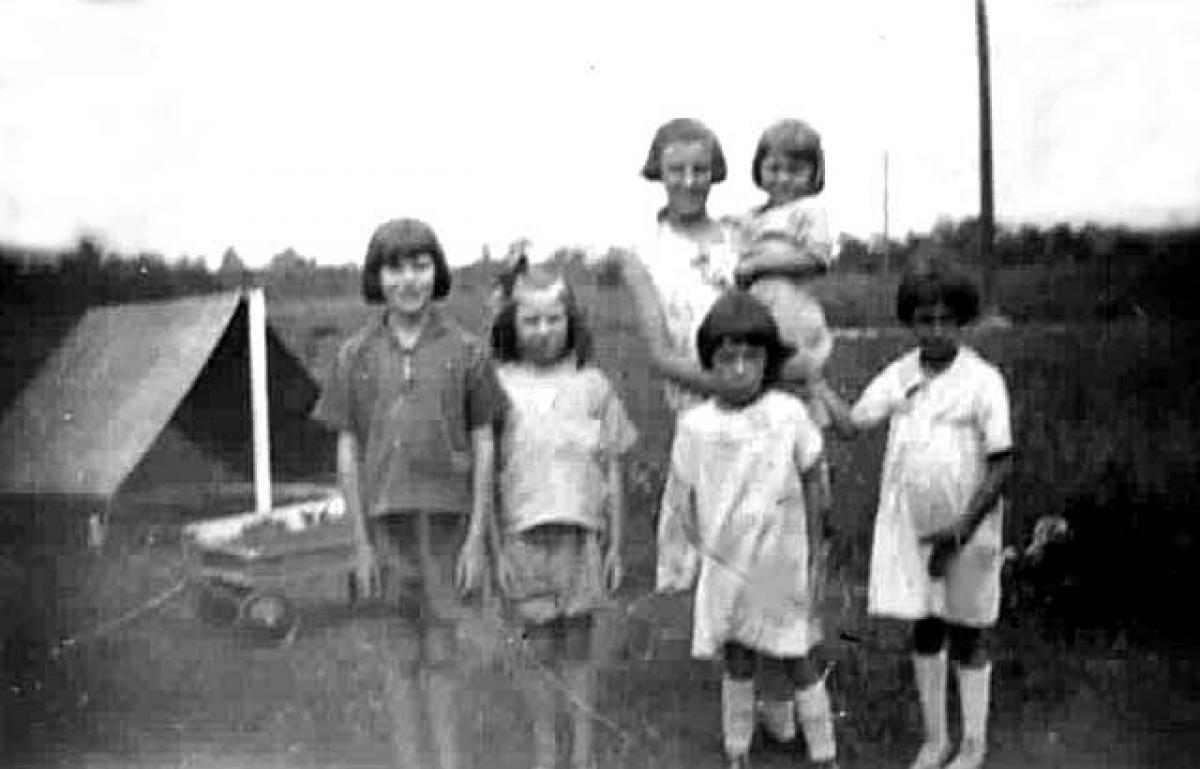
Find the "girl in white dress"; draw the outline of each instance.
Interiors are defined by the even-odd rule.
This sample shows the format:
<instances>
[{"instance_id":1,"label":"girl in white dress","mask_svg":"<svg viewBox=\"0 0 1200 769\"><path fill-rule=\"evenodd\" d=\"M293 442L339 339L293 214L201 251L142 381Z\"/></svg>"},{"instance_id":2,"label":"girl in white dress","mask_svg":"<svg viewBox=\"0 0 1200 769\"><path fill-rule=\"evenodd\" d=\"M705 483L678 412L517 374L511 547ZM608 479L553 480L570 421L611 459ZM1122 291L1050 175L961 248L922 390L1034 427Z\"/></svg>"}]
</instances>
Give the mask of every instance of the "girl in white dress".
<instances>
[{"instance_id":1,"label":"girl in white dress","mask_svg":"<svg viewBox=\"0 0 1200 769\"><path fill-rule=\"evenodd\" d=\"M739 392L700 365L695 338L702 319L724 291L732 289L739 276L749 279L759 276L758 269L767 267L792 274L809 268L810 253L798 250L774 251L768 261L739 262L741 244L740 225L732 219L711 217L707 204L712 187L726 179L727 167L720 140L708 126L692 118L676 118L661 125L653 136L641 173L645 180L661 184L666 202L652 225L632 246L609 250L618 261L632 296L653 371L665 380L666 404L677 415L711 395L740 399L756 393ZM795 717L791 686L768 673L762 678L760 716L770 736L784 743L795 737ZM780 380L796 385L811 374L811 356L792 355L781 369ZM815 341L818 357L828 355L828 339ZM828 494L827 469L823 466L822 472ZM819 328L827 331L822 314Z\"/></svg>"},{"instance_id":2,"label":"girl in white dress","mask_svg":"<svg viewBox=\"0 0 1200 769\"><path fill-rule=\"evenodd\" d=\"M657 590L667 592L696 588L692 653L697 658L723 657L722 715L725 750L731 767L745 767L754 727L754 675L759 664L782 669L791 682L811 760L823 766L835 765L835 746L831 709L825 686L808 657L821 635L813 594L812 558L823 532L818 469L822 451L822 436L797 397L770 387L777 383L783 362L792 352L780 339L776 325L763 304L745 292L730 291L716 301L698 331L697 344L701 366L740 397L713 397L684 412L679 419L659 524Z\"/></svg>"},{"instance_id":3,"label":"girl in white dress","mask_svg":"<svg viewBox=\"0 0 1200 769\"><path fill-rule=\"evenodd\" d=\"M499 574L502 589L521 623L531 650L541 665L566 681L572 704L572 769L591 769L594 765L592 708L595 704L595 674L590 655L594 612L605 605L622 580L621 547L623 516L622 458L638 436L608 378L590 362L590 340L573 294L560 275L524 263L505 289L506 302L493 322L492 343L499 379L510 401L499 446L500 531ZM522 681L532 715L535 747L534 767L550 769L556 765L556 693L544 676L531 675Z\"/></svg>"},{"instance_id":4,"label":"girl in white dress","mask_svg":"<svg viewBox=\"0 0 1200 769\"><path fill-rule=\"evenodd\" d=\"M914 669L926 737L911 769L934 769L942 766L951 753L946 726L947 657L956 664L963 728L963 740L951 769L977 769L985 757L991 668L984 643L984 631L996 622L1000 602L1002 492L1011 471L1012 442L1007 388L1000 371L959 340L963 327L977 317L979 297L972 283L946 260L935 257L912 266L903 277L897 295L898 318L912 330L918 346L895 361L872 380L852 410L823 382L815 390L825 402L838 432L849 435L887 421L889 428L870 566L869 613L913 622Z\"/></svg>"}]
</instances>

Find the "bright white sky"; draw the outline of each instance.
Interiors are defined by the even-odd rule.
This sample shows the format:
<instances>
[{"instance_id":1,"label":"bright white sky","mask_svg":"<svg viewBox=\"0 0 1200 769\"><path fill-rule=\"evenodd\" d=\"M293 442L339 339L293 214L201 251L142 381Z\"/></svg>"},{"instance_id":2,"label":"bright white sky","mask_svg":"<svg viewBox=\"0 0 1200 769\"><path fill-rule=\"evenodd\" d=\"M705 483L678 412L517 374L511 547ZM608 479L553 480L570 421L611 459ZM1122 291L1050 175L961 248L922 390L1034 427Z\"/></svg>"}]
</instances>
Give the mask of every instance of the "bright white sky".
<instances>
[{"instance_id":1,"label":"bright white sky","mask_svg":"<svg viewBox=\"0 0 1200 769\"><path fill-rule=\"evenodd\" d=\"M715 189L710 205L716 213L740 211L762 198L750 181L750 158L759 132L776 117L801 116L823 131L829 179L823 198L836 228L866 237L882 228L882 156L891 156L891 233L928 229L941 215L962 216L978 210L974 4L968 0L862 0L530 2L222 0L0 0L0 239L31 245L59 245L89 231L117 250L209 257L213 264L230 244L253 265L290 246L325 263L358 262L374 224L400 214L422 217L434 224L456 264L477 259L481 246L529 234L538 245L623 243L661 205L662 191L637 176L653 131L664 119L689 114L715 128L730 159L730 180ZM1200 4L1192 0L993 0L989 5L992 39L998 217L1003 221L1168 223L1200 219Z\"/></svg>"}]
</instances>

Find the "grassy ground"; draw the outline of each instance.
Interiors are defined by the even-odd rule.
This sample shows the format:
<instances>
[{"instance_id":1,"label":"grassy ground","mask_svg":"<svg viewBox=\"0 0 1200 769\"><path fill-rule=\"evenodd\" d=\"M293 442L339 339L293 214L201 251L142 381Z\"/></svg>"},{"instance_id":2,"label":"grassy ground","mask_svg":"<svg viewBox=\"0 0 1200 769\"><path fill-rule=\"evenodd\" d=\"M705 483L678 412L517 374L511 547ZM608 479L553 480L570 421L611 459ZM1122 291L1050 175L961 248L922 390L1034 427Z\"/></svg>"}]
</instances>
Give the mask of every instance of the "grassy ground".
<instances>
[{"instance_id":1,"label":"grassy ground","mask_svg":"<svg viewBox=\"0 0 1200 769\"><path fill-rule=\"evenodd\" d=\"M1008 608L997 635L992 746L994 767L1187 766L1200 743L1199 667L1189 646L1169 643L1181 605L1175 586L1195 584L1194 503L1200 393L1193 372L1200 329L1190 324L1038 326L980 333L971 341L1003 368L1012 389L1019 462L1009 526L1010 540L1024 538L1036 517L1053 512L1070 517L1078 534L1071 601L1046 618L1036 592ZM20 765L76 767L345 767L389 765L388 720L383 690L389 665L383 654L404 637L402 620L340 609L337 580L306 597L302 631L290 647L259 646L195 620L186 590L145 614L50 658L48 646L56 638L90 629L179 585L185 573L171 541L112 548L105 554L26 553L25 602L39 609L17 677L5 694L6 738ZM828 658L845 766L904 766L919 739L919 724L901 629L865 619L862 596L882 439L877 436L854 444L834 443L840 562L836 578L842 600L831 608ZM626 659L620 610L605 616L613 638L602 681L601 767L706 767L719 765L719 684L715 668L676 657L647 662ZM622 596L629 600L648 589L653 568L652 519L670 432L658 390L641 365L645 353L632 331L626 296L581 285L599 343L598 361L616 381L643 436L630 468L629 583ZM471 674L464 741L476 767L528 766L528 724L510 677L492 668ZM368 314L356 299L273 305L272 320L290 345L320 376L341 338ZM885 330L841 338L829 368L834 385L850 396L909 342L901 332ZM476 326L485 288L460 284L454 311ZM763 749L758 766L791 766L801 759L797 751ZM1070 650L1061 636L1063 611L1080 629Z\"/></svg>"}]
</instances>

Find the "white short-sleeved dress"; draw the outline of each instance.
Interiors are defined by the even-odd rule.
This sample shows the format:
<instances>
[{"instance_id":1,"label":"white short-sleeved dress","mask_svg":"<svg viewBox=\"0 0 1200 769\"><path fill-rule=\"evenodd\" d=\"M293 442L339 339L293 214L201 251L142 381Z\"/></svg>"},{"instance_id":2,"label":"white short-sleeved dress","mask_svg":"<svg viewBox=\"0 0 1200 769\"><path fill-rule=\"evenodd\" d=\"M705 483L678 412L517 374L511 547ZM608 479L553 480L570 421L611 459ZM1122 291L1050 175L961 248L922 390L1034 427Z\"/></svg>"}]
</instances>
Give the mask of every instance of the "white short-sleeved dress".
<instances>
[{"instance_id":1,"label":"white short-sleeved dress","mask_svg":"<svg viewBox=\"0 0 1200 769\"><path fill-rule=\"evenodd\" d=\"M601 544L606 537L607 459L626 453L638 436L609 380L597 367L578 367L573 357L555 366L535 366L516 363L501 364L496 370L510 402L500 445L499 486L505 552L516 573L510 596L524 620L538 622L590 613L607 600L602 571Z\"/></svg>"},{"instance_id":2,"label":"white short-sleeved dress","mask_svg":"<svg viewBox=\"0 0 1200 769\"><path fill-rule=\"evenodd\" d=\"M695 241L680 235L661 220L632 247L645 267L658 294L671 350L699 364L695 335L709 310L722 293L733 287L733 275L737 260L736 238L732 223L722 222L713 241L702 246ZM669 382L665 386L665 395L669 407L677 413L703 399Z\"/></svg>"},{"instance_id":3,"label":"white short-sleeved dress","mask_svg":"<svg viewBox=\"0 0 1200 769\"><path fill-rule=\"evenodd\" d=\"M890 364L870 383L852 410L851 419L862 427L889 420L889 428L871 558L868 609L870 614L912 620L933 616L968 626L985 627L995 623L999 611L1003 500L983 522L972 539L951 562L945 579L931 579L927 570L931 547L919 543L920 538L947 526L965 513L969 500L985 476L988 457L1012 449L1008 392L1002 374L970 348L961 347L948 369L931 376L922 369L916 349Z\"/></svg>"},{"instance_id":4,"label":"white short-sleeved dress","mask_svg":"<svg viewBox=\"0 0 1200 769\"><path fill-rule=\"evenodd\" d=\"M786 393L771 391L742 409L727 409L710 400L682 413L672 449L671 469L663 499L658 536L657 590L685 590L696 584L692 655L699 658L716 658L725 643L734 642L768 655L787 658L806 655L821 638L813 597L806 510L801 475L816 465L822 453L822 437L800 400Z\"/></svg>"}]
</instances>

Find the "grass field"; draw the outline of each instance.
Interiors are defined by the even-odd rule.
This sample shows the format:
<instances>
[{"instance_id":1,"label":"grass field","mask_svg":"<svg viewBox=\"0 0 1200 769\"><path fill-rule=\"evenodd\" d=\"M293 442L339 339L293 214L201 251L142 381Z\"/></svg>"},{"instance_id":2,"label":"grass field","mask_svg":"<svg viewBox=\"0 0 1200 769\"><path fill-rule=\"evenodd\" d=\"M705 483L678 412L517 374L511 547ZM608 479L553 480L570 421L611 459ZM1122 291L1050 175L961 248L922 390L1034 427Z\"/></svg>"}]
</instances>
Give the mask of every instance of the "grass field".
<instances>
[{"instance_id":1,"label":"grass field","mask_svg":"<svg viewBox=\"0 0 1200 769\"><path fill-rule=\"evenodd\" d=\"M1200 394L1195 376L1200 325L1127 322L1113 325L1028 326L974 333L971 342L1002 367L1012 391L1018 462L1008 529L1010 541L1024 539L1038 515L1065 514L1075 527L1069 600L1047 618L1037 591L1008 608L997 635L992 745L994 767L1188 766L1200 743L1200 666L1188 642L1186 584L1196 584L1195 510ZM197 623L184 596L51 659L33 653L16 690L7 693L6 723L13 754L30 766L348 767L388 765L388 729L382 695L388 665L382 655L398 627L395 618L352 615L330 605L313 606L296 641L286 648L260 647ZM845 599L829 618L834 639L827 650L844 766L905 766L919 738L919 722L900 629L865 619L862 597L883 436L833 445L839 562L836 576ZM719 687L715 667L694 662L633 662L616 656L607 665L602 688L601 767L706 767L719 765ZM643 437L630 465L629 600L648 589L653 569L652 519L670 435L658 386L648 377L624 292L579 285L598 342L597 359L617 384ZM41 554L26 595L45 609L40 642L91 628L177 585L182 576L177 550L168 542L94 554ZM466 742L477 767L520 767L528 762L527 723L510 679L492 669L473 675ZM271 322L318 377L324 374L337 343L370 312L356 298L271 304ZM881 328L841 336L828 371L835 387L850 396L909 342L901 329ZM451 308L469 327L479 325L486 286L461 280ZM800 752L763 751L758 766L796 766ZM1078 631L1071 649L1061 636L1064 611Z\"/></svg>"}]
</instances>

